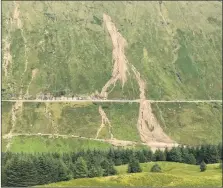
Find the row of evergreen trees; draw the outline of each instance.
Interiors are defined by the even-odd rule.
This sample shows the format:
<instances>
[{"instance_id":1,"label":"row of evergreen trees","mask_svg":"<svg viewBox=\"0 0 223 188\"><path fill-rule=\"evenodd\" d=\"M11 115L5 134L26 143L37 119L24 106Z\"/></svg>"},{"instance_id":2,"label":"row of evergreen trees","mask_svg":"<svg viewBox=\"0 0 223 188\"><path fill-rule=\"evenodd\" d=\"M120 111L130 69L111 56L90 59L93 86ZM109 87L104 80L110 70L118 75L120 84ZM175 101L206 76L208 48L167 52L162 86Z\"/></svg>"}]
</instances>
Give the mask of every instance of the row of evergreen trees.
<instances>
[{"instance_id":1,"label":"row of evergreen trees","mask_svg":"<svg viewBox=\"0 0 223 188\"><path fill-rule=\"evenodd\" d=\"M95 150L91 151L91 150L67 153L59 154L61 153L36 153L32 154L22 153L10 153L12 152L2 153L2 185L5 186L15 187L39 185L46 184L54 182L70 180L72 178L76 178L93 177L113 175L117 173L114 166L131 163L132 161L136 160L141 163L153 161L169 161L186 163L191 164L200 164L202 160L206 163L218 163L222 158L222 144L216 145L205 145L198 147L177 147L164 151L156 150L154 153L148 149L137 150L129 149L111 149L107 151Z\"/></svg>"}]
</instances>

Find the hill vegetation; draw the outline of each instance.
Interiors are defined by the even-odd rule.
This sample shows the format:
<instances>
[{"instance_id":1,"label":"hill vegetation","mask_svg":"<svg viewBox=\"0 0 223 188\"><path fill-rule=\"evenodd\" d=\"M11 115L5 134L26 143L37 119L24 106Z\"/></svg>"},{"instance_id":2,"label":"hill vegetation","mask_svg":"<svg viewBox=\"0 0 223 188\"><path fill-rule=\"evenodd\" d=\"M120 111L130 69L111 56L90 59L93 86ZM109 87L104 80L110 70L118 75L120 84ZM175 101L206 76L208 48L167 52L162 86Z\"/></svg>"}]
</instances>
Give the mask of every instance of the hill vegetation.
<instances>
[{"instance_id":1,"label":"hill vegetation","mask_svg":"<svg viewBox=\"0 0 223 188\"><path fill-rule=\"evenodd\" d=\"M134 142L141 144L140 134L137 129L138 109L140 104L134 103L87 103L83 102L57 103L23 103L22 108L17 112L15 124L12 120L12 107L16 103L6 102L2 102L2 130L3 136L9 134L12 129L12 135L21 135L12 139L2 139L4 152L5 146L11 141L11 149L8 151L22 151L26 152L35 151L41 152L46 151L69 151L74 146L77 148L90 148L92 143L92 147L99 148L103 146L109 148L109 144L91 140L89 139L110 139L112 136L119 140L125 140ZM207 104L203 103L152 103L152 109L162 128L170 137L178 143L188 145L199 145L203 143L212 144L218 144L221 140L222 134L221 130L222 114L222 104L216 103ZM110 123L111 127L107 123L101 129L102 117L97 109L101 105ZM84 141L81 137L87 138ZM62 136L57 138L57 134ZM77 145L81 143L82 147Z\"/></svg>"},{"instance_id":2,"label":"hill vegetation","mask_svg":"<svg viewBox=\"0 0 223 188\"><path fill-rule=\"evenodd\" d=\"M221 174L222 170L218 164L222 158L222 103L195 102L199 100L222 100L222 11L221 2L166 2L162 1L152 2L135 2L131 1L103 2L95 1L91 2L15 1L2 1L2 100L2 178L4 186L110 186L216 186L220 186L222 179ZM118 99L117 103L76 101L86 99ZM139 102L121 103L122 99L131 100L140 98ZM39 99L44 101L23 102L19 99ZM45 102L49 99L64 101ZM160 100L153 103L147 100ZM179 144L183 147L172 147ZM154 151L154 148L164 149ZM187 100L193 100L192 104ZM160 101L170 101L170 103Z\"/></svg>"},{"instance_id":3,"label":"hill vegetation","mask_svg":"<svg viewBox=\"0 0 223 188\"><path fill-rule=\"evenodd\" d=\"M222 24L221 16L222 14L220 2L120 2L17 2L3 1L2 23L3 53L3 71L2 88L4 93L3 99L17 98L31 95L31 98L35 98L37 94L43 93L55 96L89 96L98 92L100 93L102 88L111 77L112 73L112 42L103 19L103 14L110 16L117 29L127 42L125 53L128 62L137 69L146 85L146 98L151 99L161 99L165 100L174 99L221 99L222 93L221 73L222 61L221 53L222 49L221 44L222 38L221 34ZM111 86L108 98L139 98L139 87L133 73L128 65L127 78L123 88L121 82L117 81L115 87Z\"/></svg>"}]
</instances>

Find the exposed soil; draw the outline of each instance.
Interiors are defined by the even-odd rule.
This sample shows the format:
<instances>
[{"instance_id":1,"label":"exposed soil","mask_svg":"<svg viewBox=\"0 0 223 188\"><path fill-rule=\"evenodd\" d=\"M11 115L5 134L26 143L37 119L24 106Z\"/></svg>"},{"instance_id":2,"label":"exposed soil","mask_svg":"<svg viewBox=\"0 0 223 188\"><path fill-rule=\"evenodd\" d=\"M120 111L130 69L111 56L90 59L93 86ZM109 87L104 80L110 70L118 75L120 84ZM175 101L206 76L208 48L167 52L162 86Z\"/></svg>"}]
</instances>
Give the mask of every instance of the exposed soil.
<instances>
[{"instance_id":1,"label":"exposed soil","mask_svg":"<svg viewBox=\"0 0 223 188\"><path fill-rule=\"evenodd\" d=\"M27 87L26 94L27 96L29 93L29 88L33 80L36 76L38 72L38 69L33 69L32 72L32 76L30 81Z\"/></svg>"},{"instance_id":2,"label":"exposed soil","mask_svg":"<svg viewBox=\"0 0 223 188\"><path fill-rule=\"evenodd\" d=\"M12 57L10 51L10 43L6 40L5 39L5 43L3 51L4 52L3 61L3 68L6 78L8 75L8 71L9 67L12 63Z\"/></svg>"},{"instance_id":3,"label":"exposed soil","mask_svg":"<svg viewBox=\"0 0 223 188\"><path fill-rule=\"evenodd\" d=\"M135 142L123 140L113 139L104 139L90 138L84 137L73 135L66 135L56 134L57 138L60 137L67 139L68 138L78 138L88 140L92 140L96 141L105 142L109 143L115 146L132 146L138 144ZM13 133L15 134L11 134L11 139L12 137L21 136L49 136L49 138L53 138L55 136L54 134L34 133L36 134L30 133L32 134L26 133L22 134L18 133ZM4 134L3 139L8 139L7 135L5 135ZM143 142L142 145L144 145Z\"/></svg>"},{"instance_id":4,"label":"exposed soil","mask_svg":"<svg viewBox=\"0 0 223 188\"><path fill-rule=\"evenodd\" d=\"M48 118L50 122L53 129L54 134L51 135L58 135L58 127L54 120L53 121L52 115L49 109L49 103L44 104L46 105L45 110L45 115L47 118L47 120Z\"/></svg>"},{"instance_id":5,"label":"exposed soil","mask_svg":"<svg viewBox=\"0 0 223 188\"><path fill-rule=\"evenodd\" d=\"M106 94L107 89L111 84L116 82L119 79L121 79L123 86L127 79L126 77L127 65L130 65L133 72L135 76L136 81L138 82L140 93L140 102L139 115L137 125L137 127L141 137L141 140L151 146L155 142L174 143L163 131L155 117L153 113L152 114L152 109L150 103L146 101L145 92L145 84L144 80L140 76L140 74L133 65L129 64L127 60L124 53L124 49L127 45L126 41L117 30L114 24L111 19L108 15L104 14L103 17L105 23L112 40L113 46L113 59L115 62L113 72L113 76L106 84L103 88L101 94L107 98L107 92Z\"/></svg>"},{"instance_id":6,"label":"exposed soil","mask_svg":"<svg viewBox=\"0 0 223 188\"><path fill-rule=\"evenodd\" d=\"M12 22L16 24L17 28L20 29L22 28L22 23L20 19L20 9L19 11L20 7L19 2L17 1L15 1L15 8L13 13Z\"/></svg>"},{"instance_id":7,"label":"exposed soil","mask_svg":"<svg viewBox=\"0 0 223 188\"><path fill-rule=\"evenodd\" d=\"M110 86L113 85L119 80L122 82L122 88L127 80L127 76L126 74L128 70L127 65L127 59L124 53L124 49L127 44L127 42L126 41L118 31L115 26L113 22L112 24L111 17L105 14L103 14L103 20L106 26L111 38L113 46L113 51L112 55L113 55L112 59L114 63L113 68L112 77L104 86L101 91L100 95L105 98L109 97L108 96L108 92L107 91Z\"/></svg>"},{"instance_id":8,"label":"exposed soil","mask_svg":"<svg viewBox=\"0 0 223 188\"><path fill-rule=\"evenodd\" d=\"M107 123L109 130L109 134L110 132L111 139L113 139L113 135L111 130L112 128L111 124L109 120L106 115L106 114L102 108L103 107L99 106L99 112L101 116L101 125L98 130L97 133L96 137L95 138L97 139L101 131L105 126Z\"/></svg>"},{"instance_id":9,"label":"exposed soil","mask_svg":"<svg viewBox=\"0 0 223 188\"><path fill-rule=\"evenodd\" d=\"M132 70L134 73L139 86L140 94L140 100L139 115L137 125L141 138L142 141L147 143L149 145L153 144L153 142L158 142L173 143L173 142L163 131L155 117L153 113L152 114L152 110L150 102L146 100L145 93L145 82L141 79L140 74L135 68L132 64Z\"/></svg>"},{"instance_id":10,"label":"exposed soil","mask_svg":"<svg viewBox=\"0 0 223 188\"><path fill-rule=\"evenodd\" d=\"M109 140L104 140L107 142L115 146L132 146L136 145L136 142L121 140L115 139L111 139Z\"/></svg>"},{"instance_id":11,"label":"exposed soil","mask_svg":"<svg viewBox=\"0 0 223 188\"><path fill-rule=\"evenodd\" d=\"M8 142L6 146L6 151L10 149L11 143L12 139L11 141L12 135L16 125L17 115L20 110L22 110L23 103L20 101L16 101L14 105L12 106L11 115L11 129L7 135L6 134L4 138L7 138L8 140Z\"/></svg>"}]
</instances>

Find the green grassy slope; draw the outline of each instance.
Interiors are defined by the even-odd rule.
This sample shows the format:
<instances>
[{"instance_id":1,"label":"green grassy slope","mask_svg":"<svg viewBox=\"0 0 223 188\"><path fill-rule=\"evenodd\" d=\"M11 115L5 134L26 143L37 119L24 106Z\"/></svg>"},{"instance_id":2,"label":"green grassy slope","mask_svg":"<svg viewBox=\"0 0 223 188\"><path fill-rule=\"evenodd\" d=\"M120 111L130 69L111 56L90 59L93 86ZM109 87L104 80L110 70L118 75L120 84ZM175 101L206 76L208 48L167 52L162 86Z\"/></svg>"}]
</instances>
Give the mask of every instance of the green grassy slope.
<instances>
[{"instance_id":1,"label":"green grassy slope","mask_svg":"<svg viewBox=\"0 0 223 188\"><path fill-rule=\"evenodd\" d=\"M108 149L113 146L112 145L104 142L102 142L91 140L85 140L77 138L50 138L46 136L39 136L25 137L19 136L13 138L11 146L10 151L15 152L26 152L30 153L41 152L58 152L62 153L67 152L77 152L81 150L93 149L97 149L99 148L102 150ZM5 147L3 145L2 149L4 153Z\"/></svg>"},{"instance_id":2,"label":"green grassy slope","mask_svg":"<svg viewBox=\"0 0 223 188\"><path fill-rule=\"evenodd\" d=\"M99 186L144 186L161 187L184 186L188 187L195 186L208 186L221 187L222 181L222 171L218 168L219 164L209 165L208 164L207 169L204 173L199 171L199 166L183 164L178 163L162 162L156 162L162 167L162 173L153 173L149 172L154 162L147 163L141 164L143 171L142 173L126 174L127 169L127 165L116 167L118 171L119 175L115 176L95 178L75 179L70 181L64 182L60 182L46 185L46 187L78 186L92 186L90 185Z\"/></svg>"},{"instance_id":3,"label":"green grassy slope","mask_svg":"<svg viewBox=\"0 0 223 188\"><path fill-rule=\"evenodd\" d=\"M100 104L106 113L109 120L111 121L113 134L116 138L125 140L140 141L137 131L136 124L137 124L138 108L139 105L135 103L131 104L107 103L78 103L72 102L70 103L23 103L22 111L17 116L16 125L13 132L16 133L35 133L56 134L54 127L56 126L58 130L58 134L67 135L74 135L86 137L90 137L94 138L101 124L101 117L98 109ZM4 126L3 134L8 133L11 127L11 122L10 115L9 111L12 103L7 102L3 102L3 128ZM107 125L103 130L102 134L99 134L99 138L110 138ZM45 110L46 106L52 117L47 116Z\"/></svg>"},{"instance_id":4,"label":"green grassy slope","mask_svg":"<svg viewBox=\"0 0 223 188\"><path fill-rule=\"evenodd\" d=\"M150 99L220 99L222 95L222 73L221 40L222 16L220 2L162 2L161 6L158 2L42 2L19 2L19 19L13 19L15 5L11 2L2 2L2 17L3 57L10 53L13 59L8 65L8 78L3 69L3 77L2 81L4 92L3 99L10 98L9 94L13 94L17 99L20 92L24 96L27 90L32 97L41 92L57 95L61 91L65 91L67 95L88 95L100 90L112 75L112 45L110 37L103 23L103 13L109 14L119 31L128 42L128 46L126 50L126 55L130 63L136 67L146 82L147 92L146 96ZM130 70L128 80L123 90L119 82L110 94L108 98L139 98L138 86ZM33 69L38 69L35 78L31 81ZM6 45L6 40L10 45L9 50L4 49ZM21 27L17 26L17 20L21 20Z\"/></svg>"},{"instance_id":5,"label":"green grassy slope","mask_svg":"<svg viewBox=\"0 0 223 188\"><path fill-rule=\"evenodd\" d=\"M179 143L191 145L200 145L204 143L217 144L221 142L222 136L222 103L209 103L211 104L203 103L153 103L153 111L163 128L166 133L172 138Z\"/></svg>"},{"instance_id":6,"label":"green grassy slope","mask_svg":"<svg viewBox=\"0 0 223 188\"><path fill-rule=\"evenodd\" d=\"M70 138L72 137L67 138L57 137L59 138L54 137L44 136L19 136L12 138L12 140L10 150L12 152L17 152L15 153L24 152L30 153L41 152L57 152L61 153L72 152L77 152L81 150L89 150L87 149L94 150L94 149L101 150L107 150L110 148L119 148L140 149L147 148L148 150L148 147L139 143L135 145L123 146L114 146L106 142L99 141L95 140L91 140L79 138ZM5 152L6 150L7 141L3 139L2 146L2 152Z\"/></svg>"},{"instance_id":7,"label":"green grassy slope","mask_svg":"<svg viewBox=\"0 0 223 188\"><path fill-rule=\"evenodd\" d=\"M21 109L16 116L17 117L15 125L13 129L13 133L26 134L38 134L33 139L27 136L16 138L13 139L11 151L30 151L30 147L32 151L45 151L45 147L48 151L61 150L72 149L73 143L77 146L76 139L72 138L67 139L62 137L55 139L50 138L46 135L43 139L38 133L47 134L56 134L73 136L79 136L89 138L95 138L98 130L101 124L101 117L98 110L100 104L101 105L109 120L112 126L111 131L115 138L121 140L125 140L141 142L137 128L137 124L139 109L139 104L135 103L97 103L72 102L68 103L23 103L22 111ZM172 139L181 144L198 145L207 143L212 144L217 144L221 142L222 134L221 130L222 122L222 104L208 103L153 103L152 106L153 111L165 133L171 137ZM8 102L2 102L2 131L3 135L9 133L12 127L11 115L12 103ZM106 125L101 131L98 138L106 139L110 139L109 127ZM52 117L47 116L45 110L46 106ZM3 145L6 145L7 139L2 139ZM99 148L102 146L96 144L95 148ZM103 147L109 147L106 143ZM43 144L44 148L38 148ZM90 142L87 141L87 147Z\"/></svg>"}]
</instances>

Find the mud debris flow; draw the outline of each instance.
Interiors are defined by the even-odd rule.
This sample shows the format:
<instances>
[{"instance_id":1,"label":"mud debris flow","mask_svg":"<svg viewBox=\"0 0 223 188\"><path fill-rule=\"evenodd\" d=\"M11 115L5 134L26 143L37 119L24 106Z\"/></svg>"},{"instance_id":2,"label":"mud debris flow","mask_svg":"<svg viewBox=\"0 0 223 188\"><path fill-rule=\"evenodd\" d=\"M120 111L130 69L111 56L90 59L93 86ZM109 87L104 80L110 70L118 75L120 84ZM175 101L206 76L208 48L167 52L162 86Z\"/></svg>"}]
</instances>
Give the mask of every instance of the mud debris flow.
<instances>
[{"instance_id":1,"label":"mud debris flow","mask_svg":"<svg viewBox=\"0 0 223 188\"><path fill-rule=\"evenodd\" d=\"M5 52L3 58L3 68L6 78L8 75L8 71L9 67L12 63L12 57L10 51L10 46L11 44L6 40L5 39L5 43L3 51Z\"/></svg>"},{"instance_id":2,"label":"mud debris flow","mask_svg":"<svg viewBox=\"0 0 223 188\"><path fill-rule=\"evenodd\" d=\"M22 28L22 23L20 19L20 9L19 11L20 6L18 1L16 1L14 2L15 8L13 13L13 17L12 22L14 24L16 24L17 28L20 29Z\"/></svg>"},{"instance_id":3,"label":"mud debris flow","mask_svg":"<svg viewBox=\"0 0 223 188\"><path fill-rule=\"evenodd\" d=\"M38 69L33 69L32 72L32 76L27 88L26 94L28 97L29 93L29 89L31 84L33 80L36 76L38 72Z\"/></svg>"},{"instance_id":4,"label":"mud debris flow","mask_svg":"<svg viewBox=\"0 0 223 188\"><path fill-rule=\"evenodd\" d=\"M115 83L119 80L122 82L122 88L127 80L127 71L128 73L127 64L128 62L126 56L125 58L124 49L127 44L126 40L125 40L117 30L114 24L111 20L111 17L105 14L103 14L103 20L106 26L112 41L113 46L112 59L114 63L112 75L112 77L104 86L101 91L100 95L103 97L107 98L108 96L107 90L111 85L115 85Z\"/></svg>"},{"instance_id":5,"label":"mud debris flow","mask_svg":"<svg viewBox=\"0 0 223 188\"><path fill-rule=\"evenodd\" d=\"M46 104L45 109L45 115L48 120L49 120L51 125L53 129L54 134L52 135L56 134L54 135L58 135L58 127L56 123L54 121L52 117L52 115L50 111L49 104Z\"/></svg>"},{"instance_id":6,"label":"mud debris flow","mask_svg":"<svg viewBox=\"0 0 223 188\"><path fill-rule=\"evenodd\" d=\"M115 24L111 21L111 17L105 14L104 13L103 19L111 38L113 46L113 55L114 65L113 70L112 77L105 85L102 89L101 94L103 97L107 98L107 89L111 84L115 84L117 80L122 81L122 87L127 80L126 72L128 71L128 66L130 66L132 71L139 86L140 96L140 103L138 120L137 125L138 130L142 141L149 145L153 145L157 143L172 144L173 142L163 131L155 117L152 111L151 104L146 100L145 93L145 81L141 78L140 74L137 70L133 65L129 63L124 53L125 48L127 45L127 41L123 37L118 31L115 26Z\"/></svg>"},{"instance_id":7,"label":"mud debris flow","mask_svg":"<svg viewBox=\"0 0 223 188\"><path fill-rule=\"evenodd\" d=\"M106 115L106 114L102 108L103 107L99 106L99 113L101 117L101 125L98 130L95 138L97 139L99 136L99 134L101 131L105 126L107 124L108 126L111 139L113 139L113 135L111 130L112 128L111 124L109 120Z\"/></svg>"},{"instance_id":8,"label":"mud debris flow","mask_svg":"<svg viewBox=\"0 0 223 188\"><path fill-rule=\"evenodd\" d=\"M7 152L10 148L12 140L13 134L14 129L15 129L17 118L17 116L20 110L22 110L23 104L21 101L17 101L12 107L11 114L11 128L8 134L3 137L9 140L8 141L8 142L6 146L6 150Z\"/></svg>"},{"instance_id":9,"label":"mud debris flow","mask_svg":"<svg viewBox=\"0 0 223 188\"><path fill-rule=\"evenodd\" d=\"M160 148L169 147L173 146L173 142L163 131L155 117L152 112L151 103L147 100L145 96L146 88L146 84L137 70L133 65L129 63L125 55L125 47L127 47L127 42L119 32L112 21L110 16L103 14L103 20L106 27L111 38L112 43L113 47L112 58L113 64L112 76L107 82L102 89L99 95L106 100L108 97L108 90L113 84L113 88L118 80L120 81L123 88L127 80L127 75L131 72L134 76L138 84L140 93L139 100L140 105L139 110L139 114L137 124L137 126L142 142L152 148ZM103 109L99 105L99 113L101 117L101 124L94 139L103 141L111 143L113 145L120 146L132 145L136 144L130 141L119 140L115 139L112 133L112 125ZM16 102L12 109L12 128L9 133L9 134L4 136L4 138L10 138L13 136L12 133L16 123L17 114L16 110L22 106L22 101ZM50 121L54 130L54 134L50 136L55 135L59 136L58 132L58 128L52 118L52 115L48 109L48 105L45 110L45 114ZM105 126L108 126L109 133L110 135L110 139L98 139L99 135L101 131ZM17 4L14 14L13 18L17 20L17 24L21 30L21 22L18 21L19 19L18 6ZM38 69L32 69L32 77L27 89L27 94L31 83L38 73ZM8 142L7 148L9 148L11 142ZM85 138L90 140L94 138L92 138Z\"/></svg>"}]
</instances>

